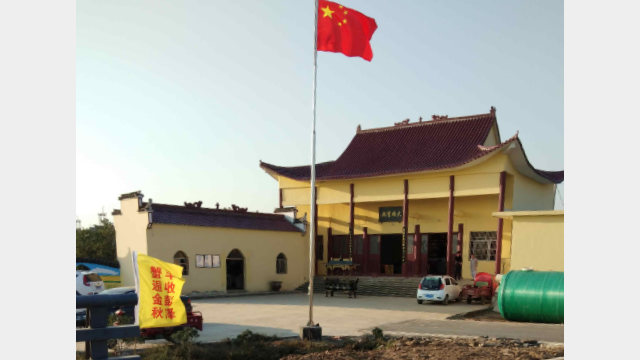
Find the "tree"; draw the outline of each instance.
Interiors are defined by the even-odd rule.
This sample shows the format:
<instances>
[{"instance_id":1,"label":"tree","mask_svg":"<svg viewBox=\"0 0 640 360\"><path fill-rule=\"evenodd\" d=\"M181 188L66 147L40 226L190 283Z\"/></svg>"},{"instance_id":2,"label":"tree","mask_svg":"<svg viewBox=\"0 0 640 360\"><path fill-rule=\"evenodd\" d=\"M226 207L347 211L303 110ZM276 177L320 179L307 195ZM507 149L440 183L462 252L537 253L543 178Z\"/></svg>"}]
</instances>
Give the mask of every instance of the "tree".
<instances>
[{"instance_id":1,"label":"tree","mask_svg":"<svg viewBox=\"0 0 640 360\"><path fill-rule=\"evenodd\" d=\"M76 258L88 258L110 263L117 262L116 248L115 231L114 225L108 219L104 218L100 224L84 229L76 229Z\"/></svg>"}]
</instances>

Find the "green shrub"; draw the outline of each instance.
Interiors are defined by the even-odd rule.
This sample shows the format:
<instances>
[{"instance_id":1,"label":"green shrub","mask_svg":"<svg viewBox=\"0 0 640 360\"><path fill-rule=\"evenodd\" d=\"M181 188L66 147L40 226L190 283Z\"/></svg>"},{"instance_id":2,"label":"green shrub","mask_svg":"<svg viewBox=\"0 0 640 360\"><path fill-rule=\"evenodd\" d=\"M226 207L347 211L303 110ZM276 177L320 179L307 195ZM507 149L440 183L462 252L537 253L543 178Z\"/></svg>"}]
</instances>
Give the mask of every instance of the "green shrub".
<instances>
[{"instance_id":1,"label":"green shrub","mask_svg":"<svg viewBox=\"0 0 640 360\"><path fill-rule=\"evenodd\" d=\"M253 333L253 332L247 329L237 336L235 339L231 340L231 343L235 346L244 346L259 343L270 342L275 340L278 338L275 336L268 336L260 334Z\"/></svg>"},{"instance_id":2,"label":"green shrub","mask_svg":"<svg viewBox=\"0 0 640 360\"><path fill-rule=\"evenodd\" d=\"M179 345L183 345L192 343L195 338L199 337L199 332L195 329L190 327L186 327L182 329L177 331L176 331L170 336L173 341L174 342Z\"/></svg>"},{"instance_id":3,"label":"green shrub","mask_svg":"<svg viewBox=\"0 0 640 360\"><path fill-rule=\"evenodd\" d=\"M382 329L376 327L372 329L372 333L373 337L377 340L383 339L383 333Z\"/></svg>"}]
</instances>

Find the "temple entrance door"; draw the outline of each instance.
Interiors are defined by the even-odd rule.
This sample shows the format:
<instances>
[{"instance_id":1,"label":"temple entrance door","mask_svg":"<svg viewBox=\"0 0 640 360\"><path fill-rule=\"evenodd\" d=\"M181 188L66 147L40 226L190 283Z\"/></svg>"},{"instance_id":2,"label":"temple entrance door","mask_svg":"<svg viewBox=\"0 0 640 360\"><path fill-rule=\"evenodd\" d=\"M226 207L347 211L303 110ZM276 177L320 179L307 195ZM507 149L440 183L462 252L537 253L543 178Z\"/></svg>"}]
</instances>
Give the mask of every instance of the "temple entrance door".
<instances>
[{"instance_id":1,"label":"temple entrance door","mask_svg":"<svg viewBox=\"0 0 640 360\"><path fill-rule=\"evenodd\" d=\"M226 260L226 264L227 290L244 290L244 258L242 254L238 249L233 249L229 254Z\"/></svg>"},{"instance_id":2,"label":"temple entrance door","mask_svg":"<svg viewBox=\"0 0 640 360\"><path fill-rule=\"evenodd\" d=\"M429 233L427 237L428 241L427 245L428 269L429 274L438 275L443 275L447 274L447 264L446 260L447 250L447 233Z\"/></svg>"},{"instance_id":3,"label":"temple entrance door","mask_svg":"<svg viewBox=\"0 0 640 360\"><path fill-rule=\"evenodd\" d=\"M354 235L353 238L352 250L353 256L353 263L359 265L356 269L356 274L362 274L364 271L363 266L364 262L363 245L363 235Z\"/></svg>"},{"instance_id":4,"label":"temple entrance door","mask_svg":"<svg viewBox=\"0 0 640 360\"><path fill-rule=\"evenodd\" d=\"M388 275L397 274L402 274L402 234L390 234L388 235L381 235L381 244L380 255L381 273Z\"/></svg>"},{"instance_id":5,"label":"temple entrance door","mask_svg":"<svg viewBox=\"0 0 640 360\"><path fill-rule=\"evenodd\" d=\"M380 235L369 235L369 252L368 256L369 256L367 263L367 269L365 269L365 273L372 274L377 274L381 273L380 268L381 270L380 261Z\"/></svg>"},{"instance_id":6,"label":"temple entrance door","mask_svg":"<svg viewBox=\"0 0 640 360\"><path fill-rule=\"evenodd\" d=\"M420 255L421 257L420 268L418 274L419 275L426 275L429 273L428 264L428 235L426 234L421 234L421 251Z\"/></svg>"}]
</instances>

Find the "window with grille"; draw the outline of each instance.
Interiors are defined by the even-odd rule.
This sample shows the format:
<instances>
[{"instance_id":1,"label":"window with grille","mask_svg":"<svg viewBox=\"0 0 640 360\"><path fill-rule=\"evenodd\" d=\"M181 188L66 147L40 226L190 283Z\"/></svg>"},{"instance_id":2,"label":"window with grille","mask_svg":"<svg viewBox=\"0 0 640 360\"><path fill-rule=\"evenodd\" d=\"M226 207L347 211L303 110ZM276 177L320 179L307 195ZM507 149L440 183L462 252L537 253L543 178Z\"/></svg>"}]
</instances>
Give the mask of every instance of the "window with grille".
<instances>
[{"instance_id":1,"label":"window with grille","mask_svg":"<svg viewBox=\"0 0 640 360\"><path fill-rule=\"evenodd\" d=\"M415 235L410 234L408 235L407 236L407 246L406 250L407 254L413 254L414 244L414 237Z\"/></svg>"},{"instance_id":2,"label":"window with grille","mask_svg":"<svg viewBox=\"0 0 640 360\"><path fill-rule=\"evenodd\" d=\"M428 235L426 234L421 234L421 254L427 254L428 244Z\"/></svg>"},{"instance_id":3,"label":"window with grille","mask_svg":"<svg viewBox=\"0 0 640 360\"><path fill-rule=\"evenodd\" d=\"M281 253L277 256L276 265L276 273L279 274L286 274L287 272L287 261L286 256L282 253Z\"/></svg>"},{"instance_id":4,"label":"window with grille","mask_svg":"<svg viewBox=\"0 0 640 360\"><path fill-rule=\"evenodd\" d=\"M189 267L188 262L188 258L184 252L180 251L179 251L175 253L174 258L174 263L183 267L183 270L182 275L188 275L188 271Z\"/></svg>"},{"instance_id":5,"label":"window with grille","mask_svg":"<svg viewBox=\"0 0 640 360\"><path fill-rule=\"evenodd\" d=\"M496 256L497 233L494 231L489 232L471 232L470 241L470 254L474 253L478 260L495 260Z\"/></svg>"}]
</instances>

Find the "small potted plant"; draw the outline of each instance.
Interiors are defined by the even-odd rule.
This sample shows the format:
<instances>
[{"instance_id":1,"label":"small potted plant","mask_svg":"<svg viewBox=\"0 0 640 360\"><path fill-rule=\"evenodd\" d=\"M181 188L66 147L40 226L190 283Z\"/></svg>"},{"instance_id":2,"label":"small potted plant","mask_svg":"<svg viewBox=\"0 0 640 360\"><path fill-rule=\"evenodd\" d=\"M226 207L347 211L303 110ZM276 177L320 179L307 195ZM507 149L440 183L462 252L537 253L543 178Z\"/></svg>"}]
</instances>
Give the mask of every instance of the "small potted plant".
<instances>
[{"instance_id":1,"label":"small potted plant","mask_svg":"<svg viewBox=\"0 0 640 360\"><path fill-rule=\"evenodd\" d=\"M270 284L271 291L279 291L281 288L282 282L280 281L271 281Z\"/></svg>"}]
</instances>

